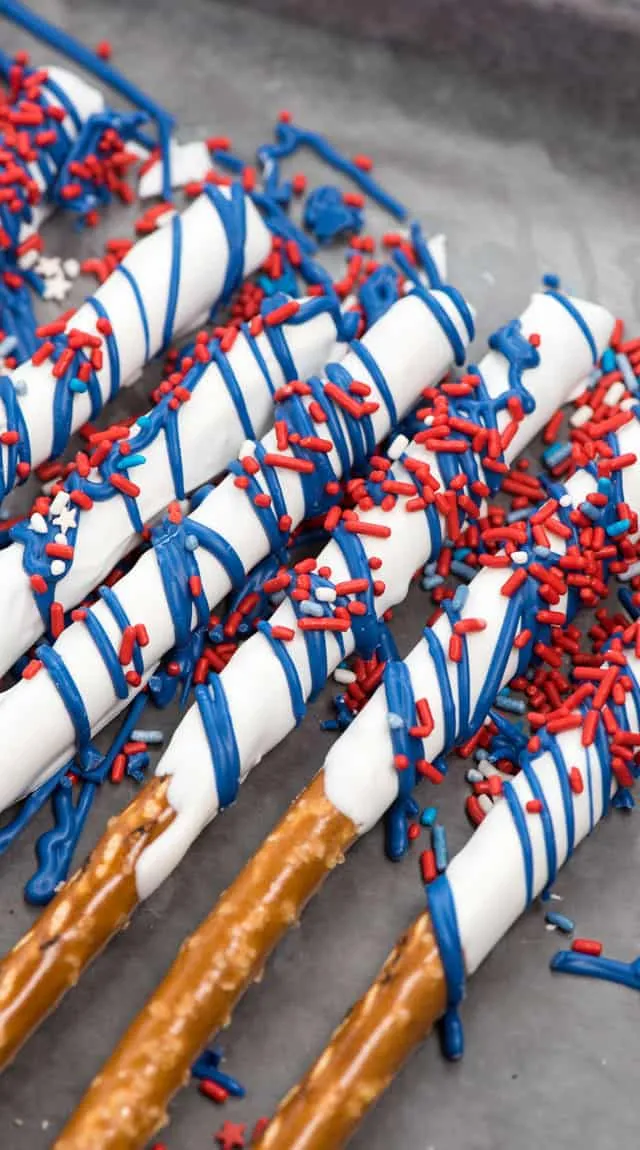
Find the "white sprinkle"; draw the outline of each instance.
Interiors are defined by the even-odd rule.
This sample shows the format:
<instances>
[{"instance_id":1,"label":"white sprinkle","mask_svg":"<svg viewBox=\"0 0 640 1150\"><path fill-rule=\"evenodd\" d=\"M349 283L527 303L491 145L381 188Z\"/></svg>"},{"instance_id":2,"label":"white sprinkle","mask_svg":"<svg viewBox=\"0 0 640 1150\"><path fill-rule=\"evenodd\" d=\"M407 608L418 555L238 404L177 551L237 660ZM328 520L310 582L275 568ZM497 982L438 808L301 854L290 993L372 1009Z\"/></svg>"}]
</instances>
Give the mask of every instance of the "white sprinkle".
<instances>
[{"instance_id":1,"label":"white sprinkle","mask_svg":"<svg viewBox=\"0 0 640 1150\"><path fill-rule=\"evenodd\" d=\"M31 515L30 522L30 528L35 532L39 534L46 534L48 529L46 521L42 515L42 514L36 512Z\"/></svg>"},{"instance_id":2,"label":"white sprinkle","mask_svg":"<svg viewBox=\"0 0 640 1150\"><path fill-rule=\"evenodd\" d=\"M465 778L467 782L472 783L482 782L485 777L483 773L476 768L469 768L465 774Z\"/></svg>"},{"instance_id":3,"label":"white sprinkle","mask_svg":"<svg viewBox=\"0 0 640 1150\"><path fill-rule=\"evenodd\" d=\"M21 269L26 270L33 269L39 259L39 253L35 250L32 249L25 252L19 257L18 264Z\"/></svg>"},{"instance_id":4,"label":"white sprinkle","mask_svg":"<svg viewBox=\"0 0 640 1150\"><path fill-rule=\"evenodd\" d=\"M522 551L516 551L512 553L511 558L512 562L518 565L522 565L528 563L529 558L526 552Z\"/></svg>"},{"instance_id":5,"label":"white sprinkle","mask_svg":"<svg viewBox=\"0 0 640 1150\"><path fill-rule=\"evenodd\" d=\"M13 1124L18 1127L22 1127L24 1124L24 1120L17 1117L13 1119Z\"/></svg>"},{"instance_id":6,"label":"white sprinkle","mask_svg":"<svg viewBox=\"0 0 640 1150\"><path fill-rule=\"evenodd\" d=\"M478 802L482 811L486 814L490 813L493 808L493 804L492 800L489 795L481 794L477 796Z\"/></svg>"},{"instance_id":7,"label":"white sprinkle","mask_svg":"<svg viewBox=\"0 0 640 1150\"><path fill-rule=\"evenodd\" d=\"M68 506L70 498L69 494L64 490L60 490L53 499L51 506L51 510L54 515L58 514Z\"/></svg>"},{"instance_id":8,"label":"white sprinkle","mask_svg":"<svg viewBox=\"0 0 640 1150\"><path fill-rule=\"evenodd\" d=\"M333 602L337 599L337 594L334 587L319 587L314 590L314 595L317 600L321 602Z\"/></svg>"},{"instance_id":9,"label":"white sprinkle","mask_svg":"<svg viewBox=\"0 0 640 1150\"><path fill-rule=\"evenodd\" d=\"M625 391L625 387L623 382L617 381L610 386L605 395L603 402L608 406L615 406L621 399Z\"/></svg>"},{"instance_id":10,"label":"white sprinkle","mask_svg":"<svg viewBox=\"0 0 640 1150\"><path fill-rule=\"evenodd\" d=\"M620 406L622 410L627 411L632 409L636 406L638 401L636 396L630 396L621 402Z\"/></svg>"},{"instance_id":11,"label":"white sprinkle","mask_svg":"<svg viewBox=\"0 0 640 1150\"><path fill-rule=\"evenodd\" d=\"M590 405L587 404L577 409L571 416L569 422L574 427L581 427L593 417L593 410Z\"/></svg>"},{"instance_id":12,"label":"white sprinkle","mask_svg":"<svg viewBox=\"0 0 640 1150\"><path fill-rule=\"evenodd\" d=\"M66 534L63 532L58 532L55 536L55 542L59 544L66 544Z\"/></svg>"},{"instance_id":13,"label":"white sprinkle","mask_svg":"<svg viewBox=\"0 0 640 1150\"><path fill-rule=\"evenodd\" d=\"M43 1119L41 1123L41 1127L44 1131L48 1129L50 1125L50 1121L46 1119Z\"/></svg>"},{"instance_id":14,"label":"white sprinkle","mask_svg":"<svg viewBox=\"0 0 640 1150\"><path fill-rule=\"evenodd\" d=\"M403 435L397 435L390 445L387 452L388 456L393 460L397 460L406 450L409 444L409 439Z\"/></svg>"},{"instance_id":15,"label":"white sprinkle","mask_svg":"<svg viewBox=\"0 0 640 1150\"><path fill-rule=\"evenodd\" d=\"M356 676L354 672L345 668L337 668L334 673L333 677L335 682L342 685L348 685L356 681Z\"/></svg>"},{"instance_id":16,"label":"white sprinkle","mask_svg":"<svg viewBox=\"0 0 640 1150\"><path fill-rule=\"evenodd\" d=\"M76 279L80 273L80 264L78 260L74 258L66 258L63 263L63 270L65 274L69 279Z\"/></svg>"},{"instance_id":17,"label":"white sprinkle","mask_svg":"<svg viewBox=\"0 0 640 1150\"><path fill-rule=\"evenodd\" d=\"M63 560L58 559L54 559L51 564L50 567L51 574L54 576L58 576L63 574L66 568Z\"/></svg>"},{"instance_id":18,"label":"white sprinkle","mask_svg":"<svg viewBox=\"0 0 640 1150\"><path fill-rule=\"evenodd\" d=\"M568 507L572 506L572 498L567 492L560 497L559 502L560 506L564 507Z\"/></svg>"},{"instance_id":19,"label":"white sprinkle","mask_svg":"<svg viewBox=\"0 0 640 1150\"><path fill-rule=\"evenodd\" d=\"M619 580L625 582L630 580L640 573L640 559L634 563L630 565L626 571L618 574Z\"/></svg>"}]
</instances>

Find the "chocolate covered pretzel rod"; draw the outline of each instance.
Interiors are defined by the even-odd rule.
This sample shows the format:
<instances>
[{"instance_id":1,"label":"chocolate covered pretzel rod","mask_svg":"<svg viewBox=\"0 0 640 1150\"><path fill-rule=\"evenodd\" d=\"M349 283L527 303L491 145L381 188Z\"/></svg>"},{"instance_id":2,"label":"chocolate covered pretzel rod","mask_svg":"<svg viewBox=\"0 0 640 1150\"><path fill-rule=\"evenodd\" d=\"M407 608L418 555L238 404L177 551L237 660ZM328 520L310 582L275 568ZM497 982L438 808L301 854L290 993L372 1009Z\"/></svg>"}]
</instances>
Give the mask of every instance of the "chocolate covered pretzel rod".
<instances>
[{"instance_id":1,"label":"chocolate covered pretzel rod","mask_svg":"<svg viewBox=\"0 0 640 1150\"><path fill-rule=\"evenodd\" d=\"M67 760L77 746L81 753L88 747L92 732L99 729L139 691L163 654L172 647L188 645L193 627L208 622L210 609L232 588L244 583L246 573L272 550L286 545L291 530L304 518L330 506L339 494L338 478L356 464L361 467L378 442L404 414L425 385L437 382L455 358L461 361L473 324L466 304L452 287L434 291L413 291L398 302L350 350L340 365L327 365L325 379L290 385L281 391L275 431L243 452L240 461L230 464L230 474L185 520L173 505L166 521L152 535L153 545L114 589L102 588L99 603L78 615L52 647L42 645L22 682L5 694L0 708L7 735L5 770L0 770L0 805L4 806L39 783ZM44 741L32 718L39 713L47 730ZM63 558L56 544L46 547L51 558Z\"/></svg>"},{"instance_id":2,"label":"chocolate covered pretzel rod","mask_svg":"<svg viewBox=\"0 0 640 1150\"><path fill-rule=\"evenodd\" d=\"M369 990L348 1014L315 1064L282 1102L266 1131L254 1146L258 1150L338 1150L347 1143L359 1123L407 1059L443 1015L450 1034L460 1035L456 1008L465 991L465 978L473 973L533 900L554 881L559 869L607 811L614 791L633 782L633 759L640 740L640 652L638 623L631 624L624 637L629 646L624 651L621 638L614 638L599 667L580 676L581 704L548 715L532 750L521 751L519 775L504 785L504 794L447 869L427 889L427 907L398 942ZM638 986L638 967L578 953L560 952L551 967Z\"/></svg>"},{"instance_id":3,"label":"chocolate covered pretzel rod","mask_svg":"<svg viewBox=\"0 0 640 1150\"><path fill-rule=\"evenodd\" d=\"M138 893L150 893L179 858L205 821L230 800L233 764L228 761L229 731L221 716L228 713L235 739L238 771L234 786L300 720L304 699L321 685L325 677L357 643L371 651L378 639L375 617L404 597L413 570L439 551L446 524L447 500L429 505L418 496L415 484L424 491L428 480L442 488L466 471L474 497L488 492L493 458L483 453L491 431L500 425L510 459L545 420L558 394L570 395L590 364L591 352L577 314L589 314L605 340L612 320L600 309L552 296L536 296L522 318L491 338L493 349L474 376L478 390L473 399L451 401L453 409L438 423L438 403L425 429L394 464L375 459L374 485L354 520L347 517L317 561L276 582L288 595L267 628L247 643L221 678L198 690L198 704L181 724L159 768L174 775L167 797L178 815L138 858L134 868ZM312 787L238 879L180 957L159 994L173 997L176 1041L156 1076L149 1073L125 1101L118 1085L118 1100L108 1099L88 1118L82 1136L103 1138L123 1105L129 1115L123 1145L138 1145L162 1121L164 1105L181 1080L203 1036L220 1026L279 938L358 833L352 821L330 806L320 783ZM153 1009L127 1037L106 1074L103 1099L116 1079L122 1083L121 1064L149 1056ZM189 985L198 987L199 1020L194 1027ZM437 427L456 437L446 461L447 437L438 440ZM64 914L71 925L74 894L69 888ZM371 507L375 482L381 483L382 505ZM33 939L33 960L46 934ZM180 768L188 747L189 772ZM31 986L39 981L29 960ZM552 377L559 390L551 395L548 382ZM519 419L514 414L514 399L522 405ZM485 424L471 423L480 411ZM99 850L108 852L108 834ZM462 407L468 412L464 431Z\"/></svg>"},{"instance_id":4,"label":"chocolate covered pretzel rod","mask_svg":"<svg viewBox=\"0 0 640 1150\"><path fill-rule=\"evenodd\" d=\"M96 415L121 387L133 384L145 364L178 334L196 326L221 299L226 299L242 277L258 267L270 251L270 233L253 203L238 184L224 189L208 184L206 190L183 214L175 214L167 225L138 242L114 271L75 313L38 329L43 341L30 359L0 378L0 498L28 476L34 466L64 450L72 432Z\"/></svg>"},{"instance_id":5,"label":"chocolate covered pretzel rod","mask_svg":"<svg viewBox=\"0 0 640 1150\"><path fill-rule=\"evenodd\" d=\"M263 305L260 317L242 326L229 349L224 351L219 338L197 338L191 366L174 377L159 403L131 426L116 427L114 441L97 431L87 453L77 455L75 470L58 486L54 498L40 497L31 516L11 529L12 544L0 552L0 675L46 630L56 638L63 626L64 614L89 594L137 541L146 524L175 499L183 500L186 494L218 474L248 436L262 435L273 421L273 395L284 382L307 376L344 350L343 341L352 337L358 316L341 310L336 296L328 295L296 302L280 295ZM62 542L69 550L64 561L49 558L47 547Z\"/></svg>"}]
</instances>

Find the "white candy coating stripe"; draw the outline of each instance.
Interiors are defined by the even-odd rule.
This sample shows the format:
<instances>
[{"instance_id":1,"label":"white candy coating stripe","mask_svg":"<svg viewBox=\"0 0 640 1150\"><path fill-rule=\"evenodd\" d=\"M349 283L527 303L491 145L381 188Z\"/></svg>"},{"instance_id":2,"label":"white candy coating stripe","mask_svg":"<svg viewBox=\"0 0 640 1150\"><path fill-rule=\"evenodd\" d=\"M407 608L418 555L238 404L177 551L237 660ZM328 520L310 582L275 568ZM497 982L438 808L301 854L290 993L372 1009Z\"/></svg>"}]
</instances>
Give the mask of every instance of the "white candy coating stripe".
<instances>
[{"instance_id":1,"label":"white candy coating stripe","mask_svg":"<svg viewBox=\"0 0 640 1150\"><path fill-rule=\"evenodd\" d=\"M193 706L180 724L158 766L158 773L174 775L167 797L179 816L142 854L135 869L139 898L148 897L174 868L201 830L219 811L219 799L211 753L198 706ZM280 664L269 641L259 633L243 645L221 677L238 745L241 781L295 725L289 688ZM524 384L536 402L536 409L524 418L509 449L511 456L521 450L549 416L549 380L554 379L552 407L569 396L589 368L589 356L584 337L559 303L549 297L536 295L520 320L525 335L535 332L541 336L541 363L524 374ZM392 530L388 538L361 536L360 541L368 558L375 556L383 561L375 576L386 586L383 594L374 599L378 615L405 598L414 570L436 554L427 516L406 513L406 498L402 496L389 512L376 507L358 517L366 523L381 524ZM280 605L270 624L295 630L295 636L287 645L287 654L295 666L305 699L310 693L311 677L308 651L289 600ZM507 388L507 362L502 355L490 351L479 367L491 394L498 396ZM318 557L318 567L330 567L334 584L352 576L339 545L331 540ZM600 350L604 349L613 321L603 309L573 301L591 321ZM414 441L406 448L406 454L429 465L435 478L441 479L437 455ZM343 657L332 633L326 633L327 670L330 674ZM398 462L393 469L394 479L411 484L411 474ZM353 632L343 633L346 655L353 650ZM342 757L338 770L343 771L346 756ZM387 728L381 747L389 742Z\"/></svg>"},{"instance_id":2,"label":"white candy coating stripe","mask_svg":"<svg viewBox=\"0 0 640 1150\"><path fill-rule=\"evenodd\" d=\"M217 362L211 361L202 373L199 364L191 370L198 379L188 403L182 404L176 412L177 434L182 458L184 491L191 491L219 474L228 460L235 455L245 438L240 416ZM77 604L102 581L123 555L133 547L137 539L124 497L114 490L114 497L80 512L66 501L67 511L78 524L72 560L55 588L55 598L67 611ZM4 674L17 658L42 634L43 624L24 564L24 544L16 541L0 553L0 674ZM240 332L227 356L228 365L237 380L255 436L262 436L273 420L273 392L285 382L283 367L264 331L254 339ZM284 323L281 328L297 378L305 378L342 353L345 345L337 343L336 319L330 308L301 323ZM149 521L178 496L167 439L161 432L143 452L145 461L130 472L140 492L135 501L143 524ZM41 515L33 516L31 530L39 532L44 529ZM135 455L137 425L130 429L129 443ZM65 535L64 522L56 515L58 531ZM261 364L266 368L271 382L268 386Z\"/></svg>"},{"instance_id":3,"label":"white candy coating stripe","mask_svg":"<svg viewBox=\"0 0 640 1150\"><path fill-rule=\"evenodd\" d=\"M134 383L145 363L161 349L165 341L192 328L204 319L220 297L229 266L230 246L220 213L210 196L203 194L172 222L136 243L123 262L69 320L65 330L78 329L100 339L98 307L110 322L118 355L120 387ZM54 395L57 383L50 358L41 363L23 362L9 376L12 383L20 382L15 399L25 425L32 467L51 456L54 440ZM270 235L251 199L243 197L245 224L242 267L244 275L258 268L270 251ZM74 431L91 417L91 399L87 391L74 392L71 427ZM112 377L110 357L105 351L102 366L96 373L102 405L106 403L118 381ZM4 404L0 414L0 434L11 429ZM8 475L8 447L2 447L3 474ZM171 301L171 330L164 331ZM221 190L226 200L231 192L226 188ZM172 282L177 294L172 300ZM177 270L177 279L172 277L172 269Z\"/></svg>"},{"instance_id":4,"label":"white candy coating stripe","mask_svg":"<svg viewBox=\"0 0 640 1150\"><path fill-rule=\"evenodd\" d=\"M0 807L5 807L41 781L73 755L75 740L73 724L49 673L43 670L32 679L22 681L1 697L0 722L7 738L0 752ZM418 295L401 298L363 337L362 343L384 377L400 419L406 413L423 388L440 380L452 363L452 347L439 321ZM141 650L147 676L175 640L175 631L154 549L148 551L117 585L117 597L132 623L145 623L150 642ZM212 528L234 548L248 572L271 550L269 541L250 500L228 476L185 521ZM62 633L54 647L80 691L92 731L100 729L124 705L115 696L112 680L84 623L74 623ZM376 441L383 439L390 430L389 411L374 379L370 377L359 354L350 349L341 367L371 387L370 400L379 406L370 417ZM202 587L210 608L216 605L231 588L227 569L202 546L197 553ZM295 527L305 515L303 485L297 472L285 471L279 477L286 509ZM464 345L467 341L466 327L455 303L447 293L437 291L430 294L447 313ZM102 601L92 609L117 651L121 634L111 613ZM268 452L278 451L275 436L272 432L261 441ZM341 474L341 460L334 448L329 455L335 474ZM340 414L336 413L348 443L347 427ZM42 725L33 719L42 715Z\"/></svg>"}]
</instances>

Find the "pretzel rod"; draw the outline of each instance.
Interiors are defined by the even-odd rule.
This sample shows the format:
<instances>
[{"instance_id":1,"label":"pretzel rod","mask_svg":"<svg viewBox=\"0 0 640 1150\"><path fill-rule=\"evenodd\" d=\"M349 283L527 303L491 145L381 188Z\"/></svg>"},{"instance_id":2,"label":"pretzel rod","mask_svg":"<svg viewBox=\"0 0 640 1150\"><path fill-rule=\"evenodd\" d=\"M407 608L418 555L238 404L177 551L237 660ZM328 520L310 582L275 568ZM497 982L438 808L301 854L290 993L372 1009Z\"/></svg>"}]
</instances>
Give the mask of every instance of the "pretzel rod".
<instances>
[{"instance_id":1,"label":"pretzel rod","mask_svg":"<svg viewBox=\"0 0 640 1150\"><path fill-rule=\"evenodd\" d=\"M295 614L300 587L291 581L287 598L271 620L271 634L289 631L288 656L296 668L298 691L283 681L277 658L264 632L246 643L212 687L199 689L198 704L180 726L158 769L175 773L167 799L176 806L177 818L139 858L136 871L139 893L147 895L176 863L205 821L216 813L219 800L210 783L217 780L220 793L227 771L224 748L229 736L207 722L207 708L223 691L238 746L239 781L301 717L294 701L319 686L313 651L308 649L300 626L308 616ZM165 1002L183 984L198 1001L201 1023L210 1033L227 1022L229 1009L273 947L318 887L319 879L307 867L308 799L325 791L321 774L225 895L221 903L191 939L188 950L206 961L199 982L177 962L145 1012L148 1024L165 1014ZM534 319L540 335L540 363L521 376L520 384L532 401L509 448L515 453L535 431L540 415L534 400L549 401L548 378L554 378L560 393L570 393L588 365L589 353L580 328L573 343L560 317L568 314L558 300L538 296L520 321L525 333ZM369 603L378 614L403 597L412 571L440 546L441 526L434 538L428 516L407 516L407 494L393 506L373 508L360 514L361 523L393 527L391 534L362 535L366 560L382 559L373 569L386 588ZM179 1082L188 1069L187 1049L163 1050L163 1068L152 1076L150 1063L144 1081L131 1085L132 1097L125 1101L119 1086L117 1104L109 1096L110 1083L131 1081L123 1066L136 1056L139 1031L135 1024L90 1092L78 1120L77 1146L97 1134L92 1125L94 1113L101 1112L100 1129L111 1125L116 1139L120 1111L157 1118L168 1101L166 1069L170 1061L183 1059L172 1071L171 1082ZM335 592L348 581L364 577L368 562L354 569L339 531L317 559L317 570L325 573L312 588L323 594L330 570ZM513 382L508 361L493 352L479 370L494 398L496 416L507 407ZM220 930L220 915L233 915L235 932L242 937L247 920L251 922L253 963L245 966L245 983L238 982L235 942L229 948L225 932ZM436 454L423 447L421 434L402 456L403 463L386 473L396 482L407 484L415 472L409 465L414 459L442 478ZM346 630L341 651L329 631L323 641L323 675L331 671L342 656L354 648L354 636ZM275 899L272 878L265 884L255 878L270 873L274 842L279 843L278 863L294 881ZM213 971L218 984L234 988L229 1000L204 1002L206 984ZM355 839L354 824L325 799L325 806L345 831L345 848ZM140 1145L155 1127L140 1125L136 1139L121 1145ZM256 698L259 683L261 731L256 730ZM604 312L602 333L605 340L611 324ZM288 855L282 847L285 840L293 842ZM247 906L246 891L251 891L251 909ZM487 422L493 421L485 406ZM179 765L188 762L188 772Z\"/></svg>"},{"instance_id":2,"label":"pretzel rod","mask_svg":"<svg viewBox=\"0 0 640 1150\"><path fill-rule=\"evenodd\" d=\"M166 225L135 244L123 261L74 314L39 330L44 340L31 358L0 379L0 496L6 495L33 467L64 450L73 431L95 416L120 388L134 383L144 365L176 336L198 324L221 298L226 298L243 276L258 267L270 250L270 233L254 205L238 185L220 189L208 184L205 193Z\"/></svg>"},{"instance_id":3,"label":"pretzel rod","mask_svg":"<svg viewBox=\"0 0 640 1150\"><path fill-rule=\"evenodd\" d=\"M617 743L636 747L640 728L640 660L630 646L616 683L624 695L624 704L599 701L596 708L584 705L572 714L579 724L573 729L551 735L553 714L539 734L543 746L537 754L522 753L520 774L506 784L505 797L495 805L443 875L427 888L428 911L421 914L397 945L371 987L346 1018L312 1068L282 1102L266 1131L256 1144L256 1150L336 1150L345 1145L369 1107L373 1105L410 1054L447 1010L448 1024L460 1027L455 1008L464 992L464 975L471 975L532 901L555 880L557 871L608 810L610 799L620 785L628 785L634 777L627 767L616 766L612 748ZM611 974L606 961L568 952L555 957L552 968L605 977ZM637 986L637 974L624 964L616 964L615 979ZM434 939L434 953L428 957L420 947L419 939ZM634 622L624 638L637 645L639 627ZM428 995L435 979L438 993ZM611 669L605 658L601 671Z\"/></svg>"},{"instance_id":4,"label":"pretzel rod","mask_svg":"<svg viewBox=\"0 0 640 1150\"><path fill-rule=\"evenodd\" d=\"M37 510L11 530L12 544L0 553L0 676L46 629L58 634L60 609L66 612L87 596L134 545L146 523L170 504L218 474L248 436L262 435L273 420L273 394L288 380L306 377L344 349L341 340L352 335L356 314L342 313L335 295L295 302L281 295L272 298L261 308L264 319L242 327L228 352L223 351L219 339L199 340L192 367L172 378L173 384L155 407L130 426L121 428L116 443L96 436L93 448L101 460L94 469L83 452L53 499L38 498ZM48 559L46 548L62 536L73 553L64 561ZM270 324L269 315L284 314L288 318ZM121 453L126 441L127 455Z\"/></svg>"},{"instance_id":5,"label":"pretzel rod","mask_svg":"<svg viewBox=\"0 0 640 1150\"><path fill-rule=\"evenodd\" d=\"M336 481L355 461L360 465L426 385L439 381L455 356L460 359L473 325L469 311L454 289L414 292L395 303L359 342L355 342L340 365L327 365L327 377L284 389L275 419L288 426L286 447L274 432L244 450L241 461L230 465L231 474L183 521L176 506L152 536L153 545L114 589L103 588L97 605L80 613L52 647L37 647L37 661L23 680L3 696L2 711L6 724L8 753L0 768L0 807L8 805L68 761L76 747L86 748L92 736L139 691L163 654L173 646L187 644L194 624L207 623L210 609L264 557L287 542L290 531L305 517L331 504L339 490ZM368 401L357 401L347 392L353 378L366 383ZM33 719L42 715L43 731Z\"/></svg>"}]
</instances>

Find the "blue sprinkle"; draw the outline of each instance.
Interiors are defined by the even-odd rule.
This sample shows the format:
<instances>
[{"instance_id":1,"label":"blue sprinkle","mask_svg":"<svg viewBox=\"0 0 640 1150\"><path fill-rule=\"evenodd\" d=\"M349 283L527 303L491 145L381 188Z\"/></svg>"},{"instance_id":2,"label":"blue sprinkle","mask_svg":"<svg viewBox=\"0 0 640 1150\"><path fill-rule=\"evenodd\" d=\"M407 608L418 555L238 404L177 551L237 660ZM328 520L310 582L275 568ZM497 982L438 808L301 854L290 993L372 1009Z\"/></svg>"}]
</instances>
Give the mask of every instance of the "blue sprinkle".
<instances>
[{"instance_id":1,"label":"blue sprinkle","mask_svg":"<svg viewBox=\"0 0 640 1150\"><path fill-rule=\"evenodd\" d=\"M630 364L627 356L622 353L618 353L616 357L616 361L618 368L623 376L623 380L627 389L633 393L638 392L638 380Z\"/></svg>"},{"instance_id":2,"label":"blue sprinkle","mask_svg":"<svg viewBox=\"0 0 640 1150\"><path fill-rule=\"evenodd\" d=\"M580 505L579 509L582 513L593 521L595 521L600 518L600 509L590 503L585 501Z\"/></svg>"},{"instance_id":3,"label":"blue sprinkle","mask_svg":"<svg viewBox=\"0 0 640 1150\"><path fill-rule=\"evenodd\" d=\"M456 590L452 602L453 609L456 611L462 611L467 601L469 594L469 588L465 585L459 585Z\"/></svg>"},{"instance_id":4,"label":"blue sprinkle","mask_svg":"<svg viewBox=\"0 0 640 1150\"><path fill-rule=\"evenodd\" d=\"M320 722L320 728L324 731L339 731L339 725L337 720L332 719L328 720L324 720Z\"/></svg>"},{"instance_id":5,"label":"blue sprinkle","mask_svg":"<svg viewBox=\"0 0 640 1150\"><path fill-rule=\"evenodd\" d=\"M615 352L611 348L607 348L603 354L601 360L601 366L604 373L607 374L616 370L617 365Z\"/></svg>"},{"instance_id":6,"label":"blue sprinkle","mask_svg":"<svg viewBox=\"0 0 640 1150\"><path fill-rule=\"evenodd\" d=\"M428 577L423 577L420 582L421 589L425 591L430 591L444 582L444 578L439 575L433 575Z\"/></svg>"},{"instance_id":7,"label":"blue sprinkle","mask_svg":"<svg viewBox=\"0 0 640 1150\"><path fill-rule=\"evenodd\" d=\"M461 547L455 549L453 553L453 558L457 560L464 560L467 556L471 554L471 548L467 547Z\"/></svg>"},{"instance_id":8,"label":"blue sprinkle","mask_svg":"<svg viewBox=\"0 0 640 1150\"><path fill-rule=\"evenodd\" d=\"M500 709L517 714L523 714L527 711L527 706L524 700L515 698L507 697L502 691L497 697L496 704Z\"/></svg>"},{"instance_id":9,"label":"blue sprinkle","mask_svg":"<svg viewBox=\"0 0 640 1150\"><path fill-rule=\"evenodd\" d=\"M474 578L477 573L476 569L460 561L452 560L450 568L451 572L461 578L470 579Z\"/></svg>"},{"instance_id":10,"label":"blue sprinkle","mask_svg":"<svg viewBox=\"0 0 640 1150\"><path fill-rule=\"evenodd\" d=\"M592 369L587 378L588 389L593 389L602 377L603 373L600 368L597 367Z\"/></svg>"},{"instance_id":11,"label":"blue sprinkle","mask_svg":"<svg viewBox=\"0 0 640 1150\"><path fill-rule=\"evenodd\" d=\"M551 553L550 549L542 545L536 544L533 549L534 554L539 557L545 559L549 557Z\"/></svg>"},{"instance_id":12,"label":"blue sprinkle","mask_svg":"<svg viewBox=\"0 0 640 1150\"><path fill-rule=\"evenodd\" d=\"M134 453L132 454L123 456L115 462L115 466L117 471L125 471L130 468L142 465L146 462L146 457L139 453Z\"/></svg>"},{"instance_id":13,"label":"blue sprinkle","mask_svg":"<svg viewBox=\"0 0 640 1150\"><path fill-rule=\"evenodd\" d=\"M78 393L85 393L88 389L88 384L76 377L70 378L69 385L68 385L71 391Z\"/></svg>"},{"instance_id":14,"label":"blue sprinkle","mask_svg":"<svg viewBox=\"0 0 640 1150\"><path fill-rule=\"evenodd\" d=\"M186 551L192 552L196 550L199 545L199 541L197 537L193 534L187 534L185 537L184 544Z\"/></svg>"},{"instance_id":15,"label":"blue sprinkle","mask_svg":"<svg viewBox=\"0 0 640 1150\"><path fill-rule=\"evenodd\" d=\"M544 286L553 290L558 290L560 287L560 277L554 273L547 273L543 275L542 282Z\"/></svg>"},{"instance_id":16,"label":"blue sprinkle","mask_svg":"<svg viewBox=\"0 0 640 1150\"><path fill-rule=\"evenodd\" d=\"M136 417L136 422L140 427L145 428L150 424L151 420L151 416L148 414L144 414Z\"/></svg>"},{"instance_id":17,"label":"blue sprinkle","mask_svg":"<svg viewBox=\"0 0 640 1150\"><path fill-rule=\"evenodd\" d=\"M441 873L445 871L448 863L448 855L446 833L444 826L440 824L435 824L432 830L432 848L434 852L436 867L438 872Z\"/></svg>"},{"instance_id":18,"label":"blue sprinkle","mask_svg":"<svg viewBox=\"0 0 640 1150\"><path fill-rule=\"evenodd\" d=\"M324 615L324 610L322 604L311 599L305 600L300 603L300 610L302 614L319 618Z\"/></svg>"},{"instance_id":19,"label":"blue sprinkle","mask_svg":"<svg viewBox=\"0 0 640 1150\"><path fill-rule=\"evenodd\" d=\"M630 527L631 523L629 519L625 518L614 522L614 523L607 525L605 529L607 535L614 537L624 534Z\"/></svg>"},{"instance_id":20,"label":"blue sprinkle","mask_svg":"<svg viewBox=\"0 0 640 1150\"><path fill-rule=\"evenodd\" d=\"M437 815L437 808L433 807L426 807L422 812L419 820L422 826L427 827L432 827L436 821Z\"/></svg>"},{"instance_id":21,"label":"blue sprinkle","mask_svg":"<svg viewBox=\"0 0 640 1150\"><path fill-rule=\"evenodd\" d=\"M548 467L553 467L562 462L570 456L572 451L572 445L569 443L559 443L550 445L542 454L543 461Z\"/></svg>"},{"instance_id":22,"label":"blue sprinkle","mask_svg":"<svg viewBox=\"0 0 640 1150\"><path fill-rule=\"evenodd\" d=\"M575 922L566 916L557 912L551 911L547 911L545 915L545 920L547 924L554 926L566 934L571 934L575 929Z\"/></svg>"},{"instance_id":23,"label":"blue sprinkle","mask_svg":"<svg viewBox=\"0 0 640 1150\"><path fill-rule=\"evenodd\" d=\"M536 509L535 507L522 509L509 512L507 516L507 522L511 523L528 519Z\"/></svg>"}]
</instances>

